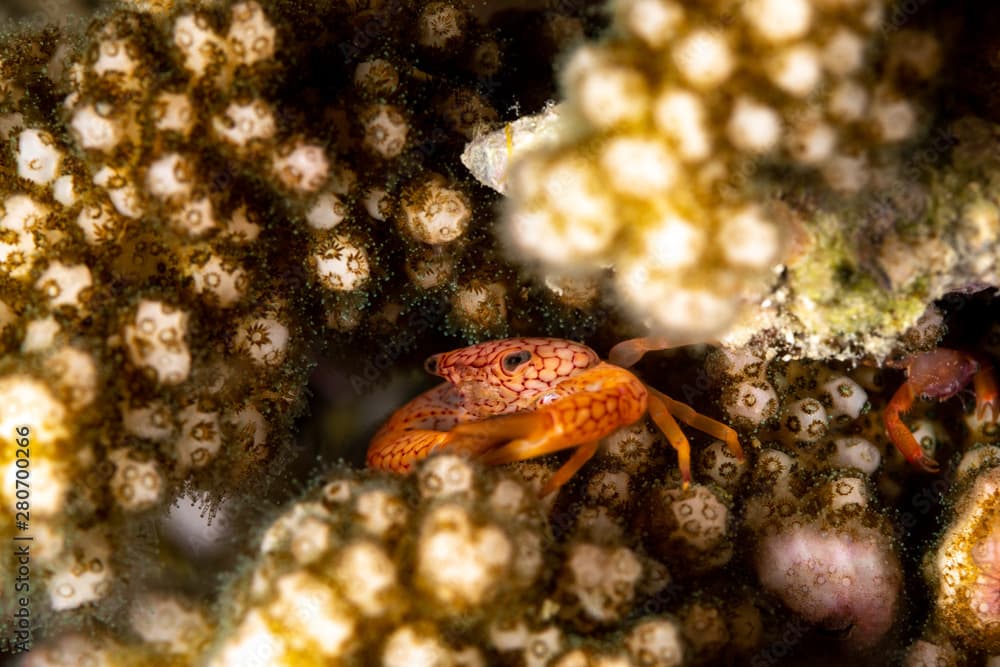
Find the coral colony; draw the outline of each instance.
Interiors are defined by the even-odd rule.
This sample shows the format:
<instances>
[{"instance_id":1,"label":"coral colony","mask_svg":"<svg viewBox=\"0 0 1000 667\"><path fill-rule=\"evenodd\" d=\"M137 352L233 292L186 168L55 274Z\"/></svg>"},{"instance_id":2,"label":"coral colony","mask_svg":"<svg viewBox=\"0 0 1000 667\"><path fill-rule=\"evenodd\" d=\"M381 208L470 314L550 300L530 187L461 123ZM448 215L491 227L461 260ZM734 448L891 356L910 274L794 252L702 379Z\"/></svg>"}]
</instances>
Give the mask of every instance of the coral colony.
<instances>
[{"instance_id":1,"label":"coral colony","mask_svg":"<svg viewBox=\"0 0 1000 667\"><path fill-rule=\"evenodd\" d=\"M78 22L0 17L0 543L0 651L21 667L97 666L670 667L693 665L898 664L914 667L1000 664L1000 316L1000 17L970 0L631 0L499 3L450 0L107 0ZM418 366L433 354L513 336L571 340L630 370L670 408L634 422L561 454L533 444L557 432L553 416L576 372L554 353L524 375L531 351L480 356L446 379L431 412L393 412L429 387ZM435 452L422 451L407 475L363 466L368 441L385 422L434 434ZM690 428L691 464L660 433L671 414ZM565 429L583 433L615 403L583 403ZM610 391L604 375L571 391ZM736 431L704 430L701 414ZM613 344L644 337L628 356Z\"/></svg>"}]
</instances>

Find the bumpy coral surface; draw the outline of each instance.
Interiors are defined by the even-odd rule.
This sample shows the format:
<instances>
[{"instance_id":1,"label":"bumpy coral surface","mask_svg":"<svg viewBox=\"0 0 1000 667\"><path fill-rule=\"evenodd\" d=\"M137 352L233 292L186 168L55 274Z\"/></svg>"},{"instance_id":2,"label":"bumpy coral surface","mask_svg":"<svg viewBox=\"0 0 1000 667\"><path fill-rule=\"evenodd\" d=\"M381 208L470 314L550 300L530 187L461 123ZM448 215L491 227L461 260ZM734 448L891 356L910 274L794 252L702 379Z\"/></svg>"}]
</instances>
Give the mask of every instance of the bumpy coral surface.
<instances>
[{"instance_id":1,"label":"bumpy coral surface","mask_svg":"<svg viewBox=\"0 0 1000 667\"><path fill-rule=\"evenodd\" d=\"M0 62L0 224L0 393L6 414L1 463L13 480L18 446L30 461L32 499L14 498L0 512L0 537L29 532L54 538L36 550L38 610L68 612L110 600L121 570L119 528L152 520L188 485L209 489L212 503L228 492L267 486L289 458L292 422L302 411L307 374L326 336L356 341L421 317L465 335L505 330L529 300L517 279L491 260L493 241L483 234L481 205L447 158L457 155L470 125L496 116L476 87L497 72L497 47L464 8L448 3L421 3L377 9L320 4L311 8L251 0L218 4L142 3L114 6L83 31L51 28L7 35ZM30 526L15 527L15 500L32 508ZM93 574L69 575L82 562L94 563ZM475 262L463 259L470 248L477 248ZM484 58L465 58L486 47Z\"/></svg>"},{"instance_id":2,"label":"bumpy coral surface","mask_svg":"<svg viewBox=\"0 0 1000 667\"><path fill-rule=\"evenodd\" d=\"M767 201L753 184L754 173L777 159L821 171L832 188L854 192L867 184L867 144L896 142L913 137L920 125L920 110L888 81L881 85L866 67L866 53L879 28L883 6L879 0L841 6L800 0L691 4L660 0L622 0L613 4L612 34L602 42L578 48L561 74L567 103L561 114L561 137L515 164L510 182L513 207L508 217L508 235L513 246L557 272L614 265L618 295L651 327L683 338L715 335L730 324L742 299L757 300L768 290L791 228L782 210ZM933 72L938 47L931 36L912 35L926 54L913 56Z\"/></svg>"},{"instance_id":3,"label":"bumpy coral surface","mask_svg":"<svg viewBox=\"0 0 1000 667\"><path fill-rule=\"evenodd\" d=\"M996 446L983 450L974 450L966 456L965 487L959 495L954 508L954 516L935 551L929 557L926 568L936 591L935 610L937 621L949 637L978 649L1000 654L1000 626L998 600L998 585L1000 577L1000 537L997 533L998 503L1000 499L1000 470L996 466Z\"/></svg>"},{"instance_id":4,"label":"bumpy coral surface","mask_svg":"<svg viewBox=\"0 0 1000 667\"><path fill-rule=\"evenodd\" d=\"M568 664L595 659L596 663L682 665L686 651L679 622L667 616L649 618L634 627L624 640L603 642L600 648L571 649L579 640L574 629L607 627L627 617L656 572L628 547L575 540L563 549L554 545L545 516L531 491L523 483L496 471L486 471L452 455L431 458L406 480L364 479L352 474L331 476L319 489L291 506L264 534L254 566L224 595L227 630L209 656L207 665L375 664L403 665ZM546 566L554 556L563 561L559 567Z\"/></svg>"}]
</instances>

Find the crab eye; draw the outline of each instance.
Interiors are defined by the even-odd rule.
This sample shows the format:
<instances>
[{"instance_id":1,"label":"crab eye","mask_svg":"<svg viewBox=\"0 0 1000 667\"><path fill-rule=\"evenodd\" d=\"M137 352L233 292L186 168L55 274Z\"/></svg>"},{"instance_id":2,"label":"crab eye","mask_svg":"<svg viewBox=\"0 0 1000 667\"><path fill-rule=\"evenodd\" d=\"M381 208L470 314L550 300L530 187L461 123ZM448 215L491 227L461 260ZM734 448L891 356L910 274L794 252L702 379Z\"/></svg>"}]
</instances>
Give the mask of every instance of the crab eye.
<instances>
[{"instance_id":1,"label":"crab eye","mask_svg":"<svg viewBox=\"0 0 1000 667\"><path fill-rule=\"evenodd\" d=\"M433 375L437 375L438 365L438 355L434 355L425 360L424 367L427 372Z\"/></svg>"},{"instance_id":2,"label":"crab eye","mask_svg":"<svg viewBox=\"0 0 1000 667\"><path fill-rule=\"evenodd\" d=\"M531 352L525 350L521 350L505 356L502 363L505 371L509 373L515 371L520 366L526 362L531 358Z\"/></svg>"}]
</instances>

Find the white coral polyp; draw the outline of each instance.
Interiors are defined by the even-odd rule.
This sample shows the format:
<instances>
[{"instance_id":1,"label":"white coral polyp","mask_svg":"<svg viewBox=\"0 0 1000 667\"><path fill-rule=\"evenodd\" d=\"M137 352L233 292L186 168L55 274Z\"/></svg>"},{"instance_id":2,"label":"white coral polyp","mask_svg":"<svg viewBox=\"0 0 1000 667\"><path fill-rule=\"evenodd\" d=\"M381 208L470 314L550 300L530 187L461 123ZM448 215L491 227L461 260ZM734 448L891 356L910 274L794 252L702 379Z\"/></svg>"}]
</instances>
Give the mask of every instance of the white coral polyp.
<instances>
[{"instance_id":1,"label":"white coral polyp","mask_svg":"<svg viewBox=\"0 0 1000 667\"><path fill-rule=\"evenodd\" d=\"M183 409L178 416L180 427L180 434L175 443L175 454L182 468L199 468L209 463L217 455L222 443L218 413L202 411L195 403Z\"/></svg>"},{"instance_id":2,"label":"white coral polyp","mask_svg":"<svg viewBox=\"0 0 1000 667\"><path fill-rule=\"evenodd\" d=\"M269 614L288 628L295 631L285 634L297 649L317 652L329 658L341 656L347 648L355 633L355 619L349 606L334 592L326 581L306 572L300 571L285 575L276 582L277 595L268 607Z\"/></svg>"},{"instance_id":3,"label":"white coral polyp","mask_svg":"<svg viewBox=\"0 0 1000 667\"><path fill-rule=\"evenodd\" d=\"M26 353L42 352L48 350L54 346L56 338L61 328L54 316L50 315L48 317L40 318L25 323L25 332L22 340L21 353Z\"/></svg>"},{"instance_id":4,"label":"white coral polyp","mask_svg":"<svg viewBox=\"0 0 1000 667\"><path fill-rule=\"evenodd\" d=\"M268 104L260 99L241 104L232 101L227 108L224 116L217 116L213 118L212 123L213 130L224 139L239 148L244 148L254 141L265 140L273 138L276 131L274 116Z\"/></svg>"},{"instance_id":5,"label":"white coral polyp","mask_svg":"<svg viewBox=\"0 0 1000 667\"><path fill-rule=\"evenodd\" d=\"M804 36L809 31L812 21L812 6L809 0L751 0L743 5L743 16L762 38L773 43L786 41Z\"/></svg>"},{"instance_id":6,"label":"white coral polyp","mask_svg":"<svg viewBox=\"0 0 1000 667\"><path fill-rule=\"evenodd\" d=\"M770 383L764 380L745 380L725 391L723 395L723 406L729 418L734 421L742 421L755 427L776 416L778 409L778 399L776 391Z\"/></svg>"},{"instance_id":7,"label":"white coral polyp","mask_svg":"<svg viewBox=\"0 0 1000 667\"><path fill-rule=\"evenodd\" d=\"M904 140L915 134L917 123L917 117L915 108L911 103L903 99L894 100L888 99L876 99L869 112L876 135L883 142L890 143Z\"/></svg>"},{"instance_id":8,"label":"white coral polyp","mask_svg":"<svg viewBox=\"0 0 1000 667\"><path fill-rule=\"evenodd\" d=\"M144 459L128 448L120 448L110 452L109 459L114 464L114 473L110 482L110 489L117 503L122 509L132 512L142 511L154 506L160 501L164 482L155 458Z\"/></svg>"},{"instance_id":9,"label":"white coral polyp","mask_svg":"<svg viewBox=\"0 0 1000 667\"><path fill-rule=\"evenodd\" d=\"M479 527L473 525L467 512L458 505L443 505L432 510L423 523L417 548L417 583L424 591L442 604L459 608L480 606L497 590L514 554L510 541L499 527L490 525Z\"/></svg>"},{"instance_id":10,"label":"white coral polyp","mask_svg":"<svg viewBox=\"0 0 1000 667\"><path fill-rule=\"evenodd\" d=\"M191 237L199 237L217 226L213 208L210 198L205 197L198 199L187 199L179 210L173 212L170 217L171 222L175 228Z\"/></svg>"},{"instance_id":11,"label":"white coral polyp","mask_svg":"<svg viewBox=\"0 0 1000 667\"><path fill-rule=\"evenodd\" d=\"M669 213L658 220L656 225L645 229L641 236L641 244L650 267L672 271L693 265L698 261L705 244L705 237L702 227L673 213Z\"/></svg>"},{"instance_id":12,"label":"white coral polyp","mask_svg":"<svg viewBox=\"0 0 1000 667\"><path fill-rule=\"evenodd\" d=\"M384 59L376 58L358 64L355 69L353 83L369 94L387 94L392 92L398 87L399 77L397 70L392 63Z\"/></svg>"},{"instance_id":13,"label":"white coral polyp","mask_svg":"<svg viewBox=\"0 0 1000 667\"><path fill-rule=\"evenodd\" d=\"M641 40L648 46L655 49L660 49L671 39L675 37L677 29L684 21L684 12L677 4L669 0L629 0L616 4L620 22L623 27Z\"/></svg>"},{"instance_id":14,"label":"white coral polyp","mask_svg":"<svg viewBox=\"0 0 1000 667\"><path fill-rule=\"evenodd\" d=\"M680 667L684 662L685 643L678 624L673 620L666 618L643 621L634 627L625 639L625 644L632 655L641 657L644 664L660 667Z\"/></svg>"},{"instance_id":15,"label":"white coral polyp","mask_svg":"<svg viewBox=\"0 0 1000 667\"><path fill-rule=\"evenodd\" d=\"M796 123L789 133L786 142L786 147L790 155L799 162L812 165L820 163L832 156L838 140L837 132L830 124L814 119L806 119L799 123Z\"/></svg>"},{"instance_id":16,"label":"white coral polyp","mask_svg":"<svg viewBox=\"0 0 1000 667\"><path fill-rule=\"evenodd\" d=\"M435 245L451 242L463 235L471 218L471 210L468 200L461 191L447 186L443 178L434 176L419 187L403 206L402 225L410 236L420 242Z\"/></svg>"},{"instance_id":17,"label":"white coral polyp","mask_svg":"<svg viewBox=\"0 0 1000 667\"><path fill-rule=\"evenodd\" d=\"M578 75L573 89L579 109L590 123L597 128L606 129L623 124L637 123L645 117L649 104L649 94L645 80L638 72L628 67L611 65L602 65Z\"/></svg>"},{"instance_id":18,"label":"white coral polyp","mask_svg":"<svg viewBox=\"0 0 1000 667\"><path fill-rule=\"evenodd\" d=\"M92 278L90 270L86 265L66 265L58 261L53 261L35 283L35 287L47 298L51 307L67 306L79 310L83 309L82 293L92 287Z\"/></svg>"},{"instance_id":19,"label":"white coral polyp","mask_svg":"<svg viewBox=\"0 0 1000 667\"><path fill-rule=\"evenodd\" d=\"M318 190L328 178L330 170L329 162L322 148L318 145L305 143L300 141L292 145L287 145L278 150L274 157L273 164L273 169L285 187L304 192L312 192Z\"/></svg>"},{"instance_id":20,"label":"white coral polyp","mask_svg":"<svg viewBox=\"0 0 1000 667\"><path fill-rule=\"evenodd\" d=\"M203 17L192 14L187 14L178 18L174 25L174 42L184 57L184 67L198 77L203 76L211 66L218 63L225 55L225 45L221 37L210 29L207 21Z\"/></svg>"},{"instance_id":21,"label":"white coral polyp","mask_svg":"<svg viewBox=\"0 0 1000 667\"><path fill-rule=\"evenodd\" d=\"M87 533L76 533L71 552L63 555L58 563L53 566L47 585L51 608L56 611L60 611L77 608L87 603L101 599L110 592L113 573L111 567L111 548L108 540L95 531Z\"/></svg>"},{"instance_id":22,"label":"white coral polyp","mask_svg":"<svg viewBox=\"0 0 1000 667\"><path fill-rule=\"evenodd\" d=\"M332 241L330 247L312 257L316 272L322 284L329 289L336 291L352 291L363 285L368 279L370 272L369 261L365 250L344 236L337 236Z\"/></svg>"},{"instance_id":23,"label":"white coral polyp","mask_svg":"<svg viewBox=\"0 0 1000 667\"><path fill-rule=\"evenodd\" d=\"M177 93L163 92L158 95L153 106L153 116L154 126L161 131L171 131L186 135L190 132L193 126L195 115L190 98L185 93Z\"/></svg>"},{"instance_id":24,"label":"white coral polyp","mask_svg":"<svg viewBox=\"0 0 1000 667\"><path fill-rule=\"evenodd\" d=\"M347 212L347 208L342 199L332 192L326 192L319 195L306 214L306 220L310 227L320 230L332 229L345 219Z\"/></svg>"},{"instance_id":25,"label":"white coral polyp","mask_svg":"<svg viewBox=\"0 0 1000 667\"><path fill-rule=\"evenodd\" d=\"M733 68L732 56L728 45L722 36L707 30L695 30L684 37L673 49L673 60L678 70L689 83L699 88L707 88L720 85L728 78Z\"/></svg>"},{"instance_id":26,"label":"white coral polyp","mask_svg":"<svg viewBox=\"0 0 1000 667\"><path fill-rule=\"evenodd\" d=\"M288 328L281 321L269 316L255 318L249 318L241 323L234 340L236 347L251 357L256 363L266 366L274 366L280 364L284 359L290 337Z\"/></svg>"},{"instance_id":27,"label":"white coral polyp","mask_svg":"<svg viewBox=\"0 0 1000 667\"><path fill-rule=\"evenodd\" d=\"M852 626L852 641L861 646L868 646L878 641L893 624L902 576L898 559L893 552L890 540L875 530L866 528L856 522L842 531L809 524L787 524L777 533L763 538L757 548L757 571L762 585L782 598L786 605L810 623L834 623L836 627Z\"/></svg>"},{"instance_id":28,"label":"white coral polyp","mask_svg":"<svg viewBox=\"0 0 1000 667\"><path fill-rule=\"evenodd\" d=\"M70 174L66 174L55 179L52 188L53 198L59 203L65 206L72 206L77 200L74 182L74 177Z\"/></svg>"},{"instance_id":29,"label":"white coral polyp","mask_svg":"<svg viewBox=\"0 0 1000 667\"><path fill-rule=\"evenodd\" d=\"M97 365L92 355L82 350L69 346L64 346L46 359L44 365L47 372L53 377L61 398L67 407L73 410L79 410L91 404L97 396L98 386L98 376Z\"/></svg>"},{"instance_id":30,"label":"white coral polyp","mask_svg":"<svg viewBox=\"0 0 1000 667\"><path fill-rule=\"evenodd\" d=\"M47 385L29 375L9 375L0 377L0 429L0 441L2 445L0 456L13 458L17 434L15 428L26 426L30 428L33 443L50 445L67 434L66 408L53 394ZM4 487L13 493L15 486L12 482ZM14 469L12 465L9 473L13 475Z\"/></svg>"},{"instance_id":31,"label":"white coral polyp","mask_svg":"<svg viewBox=\"0 0 1000 667\"><path fill-rule=\"evenodd\" d=\"M0 239L0 271L14 278L23 278L28 277L40 250L36 243L34 231L41 231L44 222L50 212L49 208L26 195L19 195L7 197L0 209L0 231L5 232Z\"/></svg>"},{"instance_id":32,"label":"white coral polyp","mask_svg":"<svg viewBox=\"0 0 1000 667\"><path fill-rule=\"evenodd\" d=\"M212 255L204 264L191 266L190 270L193 278L195 291L211 302L223 308L229 308L236 304L245 293L247 281L247 274L238 264L227 262L217 255Z\"/></svg>"},{"instance_id":33,"label":"white coral polyp","mask_svg":"<svg viewBox=\"0 0 1000 667\"><path fill-rule=\"evenodd\" d=\"M121 405L122 422L126 431L134 436L155 441L163 441L170 437L175 431L172 414L166 404L160 401L153 401L147 404L140 404L132 406L125 404Z\"/></svg>"},{"instance_id":34,"label":"white coral polyp","mask_svg":"<svg viewBox=\"0 0 1000 667\"><path fill-rule=\"evenodd\" d=\"M671 139L682 159L690 161L698 161L708 157L711 147L711 137L705 122L705 111L701 99L689 91L677 90L667 90L658 96L654 105L653 115L658 129Z\"/></svg>"},{"instance_id":35,"label":"white coral polyp","mask_svg":"<svg viewBox=\"0 0 1000 667\"><path fill-rule=\"evenodd\" d=\"M376 220L385 222L391 209L391 202L388 197L387 191L382 187L373 187L366 193L362 202L367 213Z\"/></svg>"},{"instance_id":36,"label":"white coral polyp","mask_svg":"<svg viewBox=\"0 0 1000 667\"><path fill-rule=\"evenodd\" d=\"M815 89L819 82L822 74L819 56L814 49L808 46L799 45L787 48L779 52L769 64L768 71L771 81L779 88L791 95L798 97L804 97L808 95Z\"/></svg>"},{"instance_id":37,"label":"white coral polyp","mask_svg":"<svg viewBox=\"0 0 1000 667\"><path fill-rule=\"evenodd\" d=\"M722 249L727 261L733 265L755 269L763 269L775 262L779 253L781 238L777 225L763 217L758 207L748 206L725 217L717 233L717 242Z\"/></svg>"},{"instance_id":38,"label":"white coral polyp","mask_svg":"<svg viewBox=\"0 0 1000 667\"><path fill-rule=\"evenodd\" d=\"M39 185L47 185L55 179L63 154L56 148L54 139L48 133L35 129L26 129L19 135L17 153L17 172L19 177L27 179Z\"/></svg>"},{"instance_id":39,"label":"white coral polyp","mask_svg":"<svg viewBox=\"0 0 1000 667\"><path fill-rule=\"evenodd\" d=\"M665 146L658 142L636 137L617 137L608 142L601 153L601 165L609 177L611 183L619 192L638 197L644 197L664 192L673 184L677 174L677 165Z\"/></svg>"},{"instance_id":40,"label":"white coral polyp","mask_svg":"<svg viewBox=\"0 0 1000 667\"><path fill-rule=\"evenodd\" d=\"M261 611L254 609L245 615L231 635L220 648L217 656L208 663L211 667L274 667L282 664L279 659L287 649L286 641L280 629L272 629L267 619Z\"/></svg>"},{"instance_id":41,"label":"white coral polyp","mask_svg":"<svg viewBox=\"0 0 1000 667\"><path fill-rule=\"evenodd\" d=\"M824 67L829 71L837 76L844 77L854 73L860 68L863 63L865 44L864 40L855 32L846 28L840 28L827 40L822 52L822 59Z\"/></svg>"},{"instance_id":42,"label":"white coral polyp","mask_svg":"<svg viewBox=\"0 0 1000 667\"><path fill-rule=\"evenodd\" d=\"M228 240L241 244L251 242L256 240L260 233L261 227L258 223L251 219L245 206L240 206L233 213L227 222L225 229Z\"/></svg>"},{"instance_id":43,"label":"white coral polyp","mask_svg":"<svg viewBox=\"0 0 1000 667\"><path fill-rule=\"evenodd\" d=\"M100 113L91 105L79 108L75 111L70 122L70 128L73 132L78 142L83 148L107 152L112 151L121 139L122 129L115 121Z\"/></svg>"},{"instance_id":44,"label":"white coral polyp","mask_svg":"<svg viewBox=\"0 0 1000 667\"><path fill-rule=\"evenodd\" d=\"M835 85L830 94L827 104L828 112L836 119L846 122L858 121L865 113L869 103L869 94L867 89L860 83L852 79L845 79Z\"/></svg>"},{"instance_id":45,"label":"white coral polyp","mask_svg":"<svg viewBox=\"0 0 1000 667\"><path fill-rule=\"evenodd\" d=\"M142 209L136 189L127 176L122 170L117 170L105 165L93 177L94 184L106 189L111 203L120 214L133 219L138 218L142 213Z\"/></svg>"},{"instance_id":46,"label":"white coral polyp","mask_svg":"<svg viewBox=\"0 0 1000 667\"><path fill-rule=\"evenodd\" d=\"M78 226L82 229L85 238L88 243L95 245L108 240L113 236L120 225L120 221L111 205L107 204L96 203L82 207L76 221Z\"/></svg>"},{"instance_id":47,"label":"white coral polyp","mask_svg":"<svg viewBox=\"0 0 1000 667\"><path fill-rule=\"evenodd\" d=\"M186 341L188 314L184 311L160 301L143 300L139 305L133 322L124 326L124 338L129 358L134 365L150 373L159 384L178 385L187 379L191 365L191 356Z\"/></svg>"},{"instance_id":48,"label":"white coral polyp","mask_svg":"<svg viewBox=\"0 0 1000 667\"><path fill-rule=\"evenodd\" d=\"M367 149L386 159L397 157L405 147L409 131L409 125L401 111L396 106L385 104L378 104L366 110L362 115L362 122L364 134L364 144Z\"/></svg>"},{"instance_id":49,"label":"white coral polyp","mask_svg":"<svg viewBox=\"0 0 1000 667\"><path fill-rule=\"evenodd\" d=\"M559 228L560 241L565 247L561 250L536 247L535 252L561 252L572 258L584 258L596 255L605 250L618 230L614 201L604 188L599 175L586 161L571 158L558 161L542 173L541 187L546 203L562 220L552 220Z\"/></svg>"},{"instance_id":50,"label":"white coral polyp","mask_svg":"<svg viewBox=\"0 0 1000 667\"><path fill-rule=\"evenodd\" d=\"M777 112L773 109L752 99L743 97L736 100L727 125L727 135L731 143L738 149L753 152L767 152L777 144L781 134L781 120Z\"/></svg>"},{"instance_id":51,"label":"white coral polyp","mask_svg":"<svg viewBox=\"0 0 1000 667\"><path fill-rule=\"evenodd\" d=\"M361 610L367 616L375 617L384 614L387 609L386 599L396 586L397 582L396 566L388 554L374 542L364 540L351 543L340 554L334 572L344 591L348 601Z\"/></svg>"},{"instance_id":52,"label":"white coral polyp","mask_svg":"<svg viewBox=\"0 0 1000 667\"><path fill-rule=\"evenodd\" d=\"M852 421L858 418L865 409L868 403L867 391L851 378L846 376L839 376L826 381L819 387L828 415L834 419Z\"/></svg>"},{"instance_id":53,"label":"white coral polyp","mask_svg":"<svg viewBox=\"0 0 1000 667\"><path fill-rule=\"evenodd\" d=\"M98 56L92 67L95 74L102 76L109 74L118 74L127 77L135 73L137 63L129 54L130 41L123 39L110 39L102 41L97 44L97 52Z\"/></svg>"},{"instance_id":54,"label":"white coral polyp","mask_svg":"<svg viewBox=\"0 0 1000 667\"><path fill-rule=\"evenodd\" d=\"M487 327L497 326L507 320L506 294L507 290L503 283L496 282L485 284L473 283L461 288L454 293L451 300L455 315L464 321L476 326Z\"/></svg>"},{"instance_id":55,"label":"white coral polyp","mask_svg":"<svg viewBox=\"0 0 1000 667\"><path fill-rule=\"evenodd\" d=\"M569 580L566 585L568 592L572 594L586 616L600 622L616 621L632 601L635 594L635 588L643 574L642 564L633 551L625 547L603 547L588 543L579 543L572 547L566 560L565 570Z\"/></svg>"},{"instance_id":56,"label":"white coral polyp","mask_svg":"<svg viewBox=\"0 0 1000 667\"><path fill-rule=\"evenodd\" d=\"M142 639L151 644L166 648L168 653L193 655L201 646L201 640L205 639L211 624L205 613L200 609L174 593L147 593L135 600L130 609L129 620L132 628Z\"/></svg>"},{"instance_id":57,"label":"white coral polyp","mask_svg":"<svg viewBox=\"0 0 1000 667\"><path fill-rule=\"evenodd\" d=\"M190 194L192 185L191 180L191 167L188 161L177 153L170 153L154 161L149 167L147 174L146 183L148 191L155 196L162 199L179 198Z\"/></svg>"},{"instance_id":58,"label":"white coral polyp","mask_svg":"<svg viewBox=\"0 0 1000 667\"><path fill-rule=\"evenodd\" d=\"M438 667L454 664L450 649L436 636L429 634L426 628L420 634L412 626L403 626L393 631L386 641L382 655L381 667Z\"/></svg>"},{"instance_id":59,"label":"white coral polyp","mask_svg":"<svg viewBox=\"0 0 1000 667\"><path fill-rule=\"evenodd\" d=\"M881 461L881 455L878 448L868 440L860 437L853 436L838 438L833 441L834 451L830 459L830 464L835 467L850 468L858 470L867 475L872 475L879 468Z\"/></svg>"},{"instance_id":60,"label":"white coral polyp","mask_svg":"<svg viewBox=\"0 0 1000 667\"><path fill-rule=\"evenodd\" d=\"M232 21L227 37L231 49L241 63L247 65L252 65L262 60L273 58L276 41L276 29L268 20L259 3L255 1L237 3L232 9Z\"/></svg>"}]
</instances>

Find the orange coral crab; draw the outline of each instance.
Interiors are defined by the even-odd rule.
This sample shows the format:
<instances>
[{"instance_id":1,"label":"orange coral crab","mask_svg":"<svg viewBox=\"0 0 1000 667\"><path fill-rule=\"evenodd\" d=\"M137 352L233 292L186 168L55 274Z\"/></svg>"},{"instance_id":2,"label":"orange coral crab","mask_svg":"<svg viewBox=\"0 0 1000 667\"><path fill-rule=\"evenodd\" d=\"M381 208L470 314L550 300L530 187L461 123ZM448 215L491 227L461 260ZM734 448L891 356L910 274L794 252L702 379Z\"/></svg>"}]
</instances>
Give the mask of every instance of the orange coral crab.
<instances>
[{"instance_id":1,"label":"orange coral crab","mask_svg":"<svg viewBox=\"0 0 1000 667\"><path fill-rule=\"evenodd\" d=\"M447 381L417 397L396 411L372 439L367 456L368 467L404 473L417 461L438 450L466 453L488 464L501 464L528 459L575 447L572 457L546 482L541 495L546 495L566 483L595 453L600 439L648 414L677 451L684 487L691 481L690 444L674 418L724 441L735 456L742 460L743 453L735 430L644 384L626 368L639 359L645 351L666 346L646 338L623 342L611 350L610 362L602 361L594 351L580 343L554 338L513 338L482 343L429 357L424 368Z\"/></svg>"},{"instance_id":2,"label":"orange coral crab","mask_svg":"<svg viewBox=\"0 0 1000 667\"><path fill-rule=\"evenodd\" d=\"M955 395L972 380L976 397L976 415L983 420L990 411L990 421L995 422L1000 418L1000 398L996 381L991 364L983 358L967 353L945 348L911 355L891 365L906 369L907 379L892 397L884 412L884 422L890 439L909 462L928 472L935 473L940 469L938 463L924 452L908 427L902 422L900 415L909 411L918 396L940 400L945 400Z\"/></svg>"}]
</instances>

